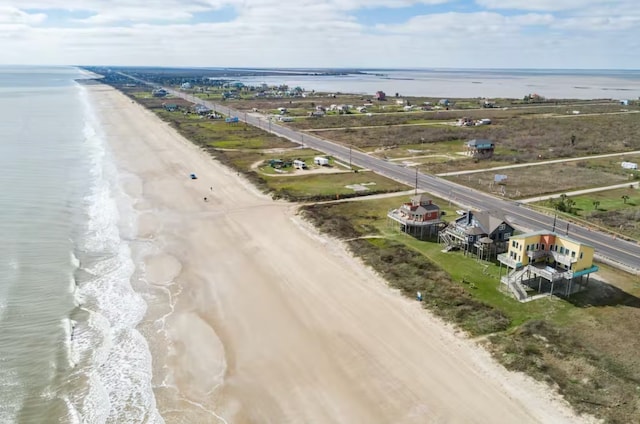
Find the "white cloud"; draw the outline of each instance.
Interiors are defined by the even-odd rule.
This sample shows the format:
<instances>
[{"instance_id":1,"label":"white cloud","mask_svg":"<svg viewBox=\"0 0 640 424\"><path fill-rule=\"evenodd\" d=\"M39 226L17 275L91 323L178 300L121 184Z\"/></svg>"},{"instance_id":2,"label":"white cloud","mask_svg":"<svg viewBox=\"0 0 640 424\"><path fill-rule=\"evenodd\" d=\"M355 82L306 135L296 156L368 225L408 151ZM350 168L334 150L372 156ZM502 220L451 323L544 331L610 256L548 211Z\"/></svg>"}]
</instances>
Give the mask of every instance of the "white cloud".
<instances>
[{"instance_id":1,"label":"white cloud","mask_svg":"<svg viewBox=\"0 0 640 424\"><path fill-rule=\"evenodd\" d=\"M20 24L31 25L40 23L46 19L46 15L41 13L37 13L33 14L27 13L15 7L9 6L5 6L0 3L0 24Z\"/></svg>"},{"instance_id":2,"label":"white cloud","mask_svg":"<svg viewBox=\"0 0 640 424\"><path fill-rule=\"evenodd\" d=\"M630 35L640 30L640 13L631 8L629 0L618 0L614 5L594 0L580 0L590 7L572 11L579 1L572 0L476 0L490 8L499 6L523 9L521 14L502 14L500 8L471 13L451 12L416 16L400 24L380 24L369 27L357 21L354 12L365 8L399 7L421 3L426 4L447 3L447 0L167 0L18 0L0 0L0 46L4 53L0 60L5 63L21 63L147 65L212 66L386 67L640 67L640 58L633 54L637 49L637 41ZM46 15L24 12L30 9L49 10L53 8L85 12L93 15L69 27L42 27ZM190 18L198 12L214 12L231 6L237 15L229 22L188 24ZM629 33L628 37L620 37L621 32Z\"/></svg>"}]
</instances>

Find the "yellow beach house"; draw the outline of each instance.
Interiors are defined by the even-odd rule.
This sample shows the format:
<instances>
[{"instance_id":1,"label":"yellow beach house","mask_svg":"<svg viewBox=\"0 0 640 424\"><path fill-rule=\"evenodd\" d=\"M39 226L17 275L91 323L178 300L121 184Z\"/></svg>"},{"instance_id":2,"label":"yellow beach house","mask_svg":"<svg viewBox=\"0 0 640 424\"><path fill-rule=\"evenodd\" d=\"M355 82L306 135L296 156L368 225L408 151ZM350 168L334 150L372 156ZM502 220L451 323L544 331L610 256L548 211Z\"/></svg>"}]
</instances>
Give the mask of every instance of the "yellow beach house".
<instances>
[{"instance_id":1,"label":"yellow beach house","mask_svg":"<svg viewBox=\"0 0 640 424\"><path fill-rule=\"evenodd\" d=\"M538 231L509 237L508 252L498 256L499 263L507 266L507 274L501 277L501 282L521 301L530 300L532 296L557 294L567 296L586 287L590 274L597 271L598 267L593 265L594 248L588 244L582 243L560 234L548 231Z\"/></svg>"}]
</instances>

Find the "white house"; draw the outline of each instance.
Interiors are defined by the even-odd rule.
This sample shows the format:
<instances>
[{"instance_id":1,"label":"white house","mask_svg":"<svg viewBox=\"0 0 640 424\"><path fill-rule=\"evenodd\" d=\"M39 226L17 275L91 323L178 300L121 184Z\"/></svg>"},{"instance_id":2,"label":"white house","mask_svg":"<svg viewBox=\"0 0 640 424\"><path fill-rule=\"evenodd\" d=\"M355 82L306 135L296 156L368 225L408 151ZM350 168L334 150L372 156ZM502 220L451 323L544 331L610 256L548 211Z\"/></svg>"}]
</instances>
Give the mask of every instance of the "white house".
<instances>
[{"instance_id":1,"label":"white house","mask_svg":"<svg viewBox=\"0 0 640 424\"><path fill-rule=\"evenodd\" d=\"M317 165L324 166L328 166L329 164L329 159L325 157L318 156L314 158L314 163Z\"/></svg>"},{"instance_id":2,"label":"white house","mask_svg":"<svg viewBox=\"0 0 640 424\"><path fill-rule=\"evenodd\" d=\"M637 170L638 169L638 165L637 163L627 162L622 162L621 164L622 168L627 169Z\"/></svg>"},{"instance_id":3,"label":"white house","mask_svg":"<svg viewBox=\"0 0 640 424\"><path fill-rule=\"evenodd\" d=\"M185 83L181 84L181 89L191 89L192 87L191 83L187 82L183 82Z\"/></svg>"},{"instance_id":4,"label":"white house","mask_svg":"<svg viewBox=\"0 0 640 424\"><path fill-rule=\"evenodd\" d=\"M307 166L305 162L301 160L297 159L296 158L293 162L293 164L294 168L299 169L307 169Z\"/></svg>"}]
</instances>

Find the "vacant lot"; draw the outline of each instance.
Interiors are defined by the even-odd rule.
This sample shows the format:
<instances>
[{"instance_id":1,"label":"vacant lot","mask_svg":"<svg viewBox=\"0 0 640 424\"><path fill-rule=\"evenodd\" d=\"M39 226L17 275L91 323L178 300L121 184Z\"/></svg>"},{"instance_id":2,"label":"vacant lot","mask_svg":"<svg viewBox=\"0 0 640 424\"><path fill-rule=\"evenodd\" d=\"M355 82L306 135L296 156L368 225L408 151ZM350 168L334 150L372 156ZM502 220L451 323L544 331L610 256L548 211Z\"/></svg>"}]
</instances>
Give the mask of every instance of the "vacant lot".
<instances>
[{"instance_id":1,"label":"vacant lot","mask_svg":"<svg viewBox=\"0 0 640 424\"><path fill-rule=\"evenodd\" d=\"M640 191L636 188L625 188L569 197L573 203L572 207L576 216L596 226L601 227L620 234L626 237L640 241ZM537 203L545 207L553 208L556 200L550 200Z\"/></svg>"},{"instance_id":2,"label":"vacant lot","mask_svg":"<svg viewBox=\"0 0 640 424\"><path fill-rule=\"evenodd\" d=\"M500 194L512 199L531 197L551 193L560 193L566 191L624 183L627 179L625 176L580 166L575 162L561 163L501 170L497 172L507 176L506 183L502 184L493 183L496 172L483 172L467 175L454 176L445 178L458 183L483 191Z\"/></svg>"},{"instance_id":3,"label":"vacant lot","mask_svg":"<svg viewBox=\"0 0 640 424\"><path fill-rule=\"evenodd\" d=\"M391 285L412 298L419 289L425 294L424 306L474 335L488 334L487 347L506 367L527 373L557 388L577 411L590 413L612 423L635 423L640 413L640 362L636 353L640 348L640 339L636 336L640 329L640 279L602 267L600 272L592 276L589 289L568 299L552 298L521 304L498 290L498 266L478 261L458 253L443 253L436 243L418 241L393 229L386 220L386 212L406 201L406 196L368 201L308 206L301 211L325 232L346 240L351 250L386 278ZM434 199L435 203L446 205L442 200Z\"/></svg>"},{"instance_id":4,"label":"vacant lot","mask_svg":"<svg viewBox=\"0 0 640 424\"><path fill-rule=\"evenodd\" d=\"M475 138L487 138L496 142L497 150L493 160L504 162L521 163L544 159L585 156L593 154L619 152L640 149L640 140L637 136L640 131L640 115L633 113L585 116L553 117L544 118L540 117L521 116L497 121L491 125L468 127L460 127L447 125L390 127L384 128L350 128L345 130L323 131L322 137L368 150L392 146L419 145L430 151L439 152L452 149L447 147L443 148L442 143L457 143L457 150L462 150L463 142Z\"/></svg>"}]
</instances>

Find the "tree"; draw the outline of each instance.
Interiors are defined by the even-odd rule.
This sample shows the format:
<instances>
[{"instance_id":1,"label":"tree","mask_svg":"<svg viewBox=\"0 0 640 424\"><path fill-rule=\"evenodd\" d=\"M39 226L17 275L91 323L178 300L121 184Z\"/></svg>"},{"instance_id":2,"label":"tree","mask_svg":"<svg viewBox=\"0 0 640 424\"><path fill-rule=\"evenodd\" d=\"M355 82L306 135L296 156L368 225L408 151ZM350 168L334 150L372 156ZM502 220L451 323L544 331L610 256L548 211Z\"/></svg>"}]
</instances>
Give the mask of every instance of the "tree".
<instances>
[{"instance_id":1,"label":"tree","mask_svg":"<svg viewBox=\"0 0 640 424\"><path fill-rule=\"evenodd\" d=\"M592 202L593 205L595 210L598 210L600 203L600 201L596 201L598 200Z\"/></svg>"},{"instance_id":2,"label":"tree","mask_svg":"<svg viewBox=\"0 0 640 424\"><path fill-rule=\"evenodd\" d=\"M627 195L622 195L621 197L623 201L624 204L626 204L629 199L629 196Z\"/></svg>"}]
</instances>

